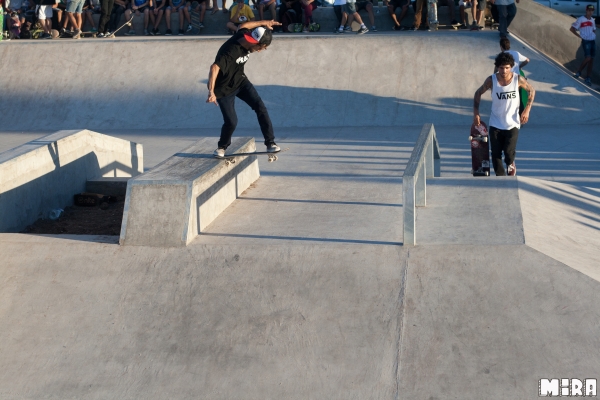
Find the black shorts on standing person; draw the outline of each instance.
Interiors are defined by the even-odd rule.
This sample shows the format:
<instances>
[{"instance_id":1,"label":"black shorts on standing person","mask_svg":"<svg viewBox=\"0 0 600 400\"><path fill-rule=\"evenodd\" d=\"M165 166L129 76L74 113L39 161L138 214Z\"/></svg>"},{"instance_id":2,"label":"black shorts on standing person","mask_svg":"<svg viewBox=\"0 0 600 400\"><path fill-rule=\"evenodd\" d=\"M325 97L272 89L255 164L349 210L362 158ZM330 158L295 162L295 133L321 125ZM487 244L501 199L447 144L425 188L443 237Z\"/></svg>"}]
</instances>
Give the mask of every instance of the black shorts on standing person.
<instances>
[{"instance_id":1,"label":"black shorts on standing person","mask_svg":"<svg viewBox=\"0 0 600 400\"><path fill-rule=\"evenodd\" d=\"M245 75L244 68L250 54L266 50L272 39L271 27L281 25L275 21L252 21L241 24L239 30L220 47L210 71L208 86L209 93L207 101L217 103L222 113L224 121L218 146L213 155L223 157L226 149L231 143L231 138L238 122L237 115L235 111L235 97L239 98L250 106L256 114L264 140L268 152L276 152L280 150L274 141L274 134L272 124L266 107L252 84Z\"/></svg>"}]
</instances>

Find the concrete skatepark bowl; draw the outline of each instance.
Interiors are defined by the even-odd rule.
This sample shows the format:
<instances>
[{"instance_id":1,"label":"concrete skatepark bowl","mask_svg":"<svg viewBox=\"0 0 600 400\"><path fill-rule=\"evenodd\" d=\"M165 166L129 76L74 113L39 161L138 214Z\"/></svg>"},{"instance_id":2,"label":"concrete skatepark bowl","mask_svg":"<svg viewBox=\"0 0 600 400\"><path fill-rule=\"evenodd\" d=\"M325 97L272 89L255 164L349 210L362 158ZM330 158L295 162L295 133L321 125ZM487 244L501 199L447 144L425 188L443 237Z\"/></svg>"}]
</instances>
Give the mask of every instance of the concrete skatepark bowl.
<instances>
[{"instance_id":1,"label":"concrete skatepark bowl","mask_svg":"<svg viewBox=\"0 0 600 400\"><path fill-rule=\"evenodd\" d=\"M517 156L519 178L470 178L468 139L473 93L493 69L491 59L497 52L497 32L448 32L373 35L346 39L329 35L276 37L268 52L252 55L246 71L267 105L275 125L277 142L291 148L276 164L259 158L261 176L186 247L118 246L118 237L0 234L0 398L241 399L537 399L540 378L600 378L600 217L600 145L597 141L600 99L537 51L515 38L512 46L532 60L526 71L538 94L530 121L521 131ZM214 105L205 103L207 70L224 37L184 39L3 43L0 47L4 93L13 100L4 104L0 151L5 151L56 130L84 128L142 144L146 171L201 138L218 136L222 116ZM402 173L424 123L434 123L441 151L441 177L427 181L427 207L416 209L417 246L402 246ZM252 136L261 150L261 136L251 110L240 103L237 136ZM33 56L48 60L49 66L36 72L36 79L16 79L12 72L25 70ZM487 114L490 104L488 96L480 108Z\"/></svg>"}]
</instances>

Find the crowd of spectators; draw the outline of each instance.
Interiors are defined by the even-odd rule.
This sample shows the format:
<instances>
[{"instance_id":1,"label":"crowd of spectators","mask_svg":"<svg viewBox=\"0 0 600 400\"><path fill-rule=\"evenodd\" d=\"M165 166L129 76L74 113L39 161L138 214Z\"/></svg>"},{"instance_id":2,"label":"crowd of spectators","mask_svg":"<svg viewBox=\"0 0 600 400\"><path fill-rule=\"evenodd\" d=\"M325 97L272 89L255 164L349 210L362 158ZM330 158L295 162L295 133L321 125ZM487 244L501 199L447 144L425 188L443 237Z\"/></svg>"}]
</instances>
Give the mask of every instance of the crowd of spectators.
<instances>
[{"instance_id":1,"label":"crowd of spectators","mask_svg":"<svg viewBox=\"0 0 600 400\"><path fill-rule=\"evenodd\" d=\"M206 11L213 15L220 10L216 0L13 0L0 0L4 14L3 31L7 31L10 38L44 38L59 37L78 38L88 33L98 37L110 37L123 23L122 16L127 21L134 17L143 18L144 35L161 35L159 27L164 17L166 28L165 35L184 35L194 28L202 29ZM254 20L275 19L283 24L275 30L287 32L289 24L302 24L305 32L314 24L313 11L327 0L233 0L231 7L227 9L227 1L223 0L222 11L230 16L225 28L232 34L240 23ZM378 0L334 0L332 8L338 22L336 34L351 31L352 22L357 22L359 34L377 30L375 23L375 12L380 13ZM387 9L396 30L408 30L427 29L427 0L383 0L382 10ZM437 0L439 9L447 7L452 26L483 29L482 16L487 0ZM466 12L471 7L473 16L473 25L467 27ZM411 4L414 11L414 20L404 24ZM130 26L123 29L125 35L141 35ZM363 21L359 13L362 9L367 12L369 28ZM177 14L178 26L171 28L171 14ZM489 3L513 2L516 0L488 0ZM461 23L455 18L455 8L458 4ZM508 6L509 18L514 17L513 9ZM94 20L94 13L99 15Z\"/></svg>"}]
</instances>

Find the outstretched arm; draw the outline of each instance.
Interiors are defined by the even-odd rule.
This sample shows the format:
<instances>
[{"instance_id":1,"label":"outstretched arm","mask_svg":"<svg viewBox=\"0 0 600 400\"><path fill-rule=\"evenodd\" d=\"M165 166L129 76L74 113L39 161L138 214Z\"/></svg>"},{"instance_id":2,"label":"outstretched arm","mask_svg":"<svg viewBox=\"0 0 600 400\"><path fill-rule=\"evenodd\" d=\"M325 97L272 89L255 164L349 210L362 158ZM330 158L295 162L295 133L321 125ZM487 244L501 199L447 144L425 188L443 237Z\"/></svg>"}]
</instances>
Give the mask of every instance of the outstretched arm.
<instances>
[{"instance_id":1,"label":"outstretched arm","mask_svg":"<svg viewBox=\"0 0 600 400\"><path fill-rule=\"evenodd\" d=\"M282 24L278 22L273 20L263 20L261 21L249 21L244 23L240 25L238 29L243 29L241 28L249 29L253 29L260 26L264 26L271 30L274 29L271 27L280 25Z\"/></svg>"},{"instance_id":2,"label":"outstretched arm","mask_svg":"<svg viewBox=\"0 0 600 400\"><path fill-rule=\"evenodd\" d=\"M474 117L473 121L476 126L480 125L481 121L480 122L479 108L481 97L486 91L492 88L492 79L490 75L485 81L481 87L475 92L474 98L473 113Z\"/></svg>"},{"instance_id":3,"label":"outstretched arm","mask_svg":"<svg viewBox=\"0 0 600 400\"><path fill-rule=\"evenodd\" d=\"M529 114L535 97L535 89L530 85L526 79L519 75L519 88L522 88L526 90L528 94L528 101L521 115L521 124L527 123L529 118Z\"/></svg>"},{"instance_id":4,"label":"outstretched arm","mask_svg":"<svg viewBox=\"0 0 600 400\"><path fill-rule=\"evenodd\" d=\"M217 76L220 70L220 68L217 64L213 63L210 68L208 81L207 86L209 92L208 95L207 103L216 103L214 104L218 106L216 97L214 93L215 84L216 82Z\"/></svg>"}]
</instances>

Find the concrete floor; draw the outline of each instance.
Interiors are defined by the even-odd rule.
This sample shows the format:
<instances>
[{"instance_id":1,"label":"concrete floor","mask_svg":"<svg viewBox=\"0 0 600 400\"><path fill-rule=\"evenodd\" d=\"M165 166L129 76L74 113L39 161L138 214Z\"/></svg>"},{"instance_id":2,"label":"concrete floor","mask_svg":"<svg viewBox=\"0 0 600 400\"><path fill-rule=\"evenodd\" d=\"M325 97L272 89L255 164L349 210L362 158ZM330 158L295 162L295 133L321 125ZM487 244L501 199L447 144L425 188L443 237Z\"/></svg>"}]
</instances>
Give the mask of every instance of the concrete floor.
<instances>
[{"instance_id":1,"label":"concrete floor","mask_svg":"<svg viewBox=\"0 0 600 400\"><path fill-rule=\"evenodd\" d=\"M329 90L280 92L281 86L310 87L313 78L298 74L308 53L302 38L251 59L249 73L270 102L269 109L282 122L287 108L307 117L301 126L277 124L278 144L291 148L273 164L260 157L261 178L185 249L119 247L114 238L0 234L0 399L66 398L349 399L537 399L538 379L543 377L600 378L599 271L600 144L596 141L600 100L588 90L531 50L528 76L539 91L539 103L520 135L517 159L519 179L471 178L467 136L471 94L491 69L489 58L496 50L496 36L485 32L478 37L463 35L474 48L460 47L466 59L450 59L457 66L489 49L484 58L470 64L477 79L465 83L463 71L451 76L438 73L386 89L384 78L394 77L393 64L371 58L376 78L366 76L357 60L350 80L337 81L322 68L317 80ZM417 227L425 244L412 248L402 246L402 173L424 119L435 124L442 152L442 178L430 182L427 208L419 209ZM153 166L203 136L218 136L218 110L194 102L204 112L190 120L198 127L152 127L151 118L114 119L112 130L102 118L88 120L90 128L144 144L145 168ZM404 61L414 46L427 43L441 50L452 45L442 34L416 33L415 37L369 39L343 45L349 59L370 52L366 44L393 45L394 54ZM37 137L46 130L20 119L24 126L2 127L0 152ZM124 41L112 50L130 67L139 65L126 55L140 50L137 43ZM238 134L259 137L248 112L241 111ZM430 79L455 93L446 96L422 90ZM291 59L292 78L279 73L284 59ZM424 64L406 65L408 76L417 76ZM318 38L319 49L343 42ZM211 57L193 54L204 70ZM336 110L346 105L343 127ZM56 125L81 122L71 115ZM181 74L177 86L185 87L189 75ZM169 111L171 98L168 92L162 100ZM147 94L143 90L130 93L134 99ZM115 102L129 111L129 101ZM94 102L83 99L83 111Z\"/></svg>"}]
</instances>

